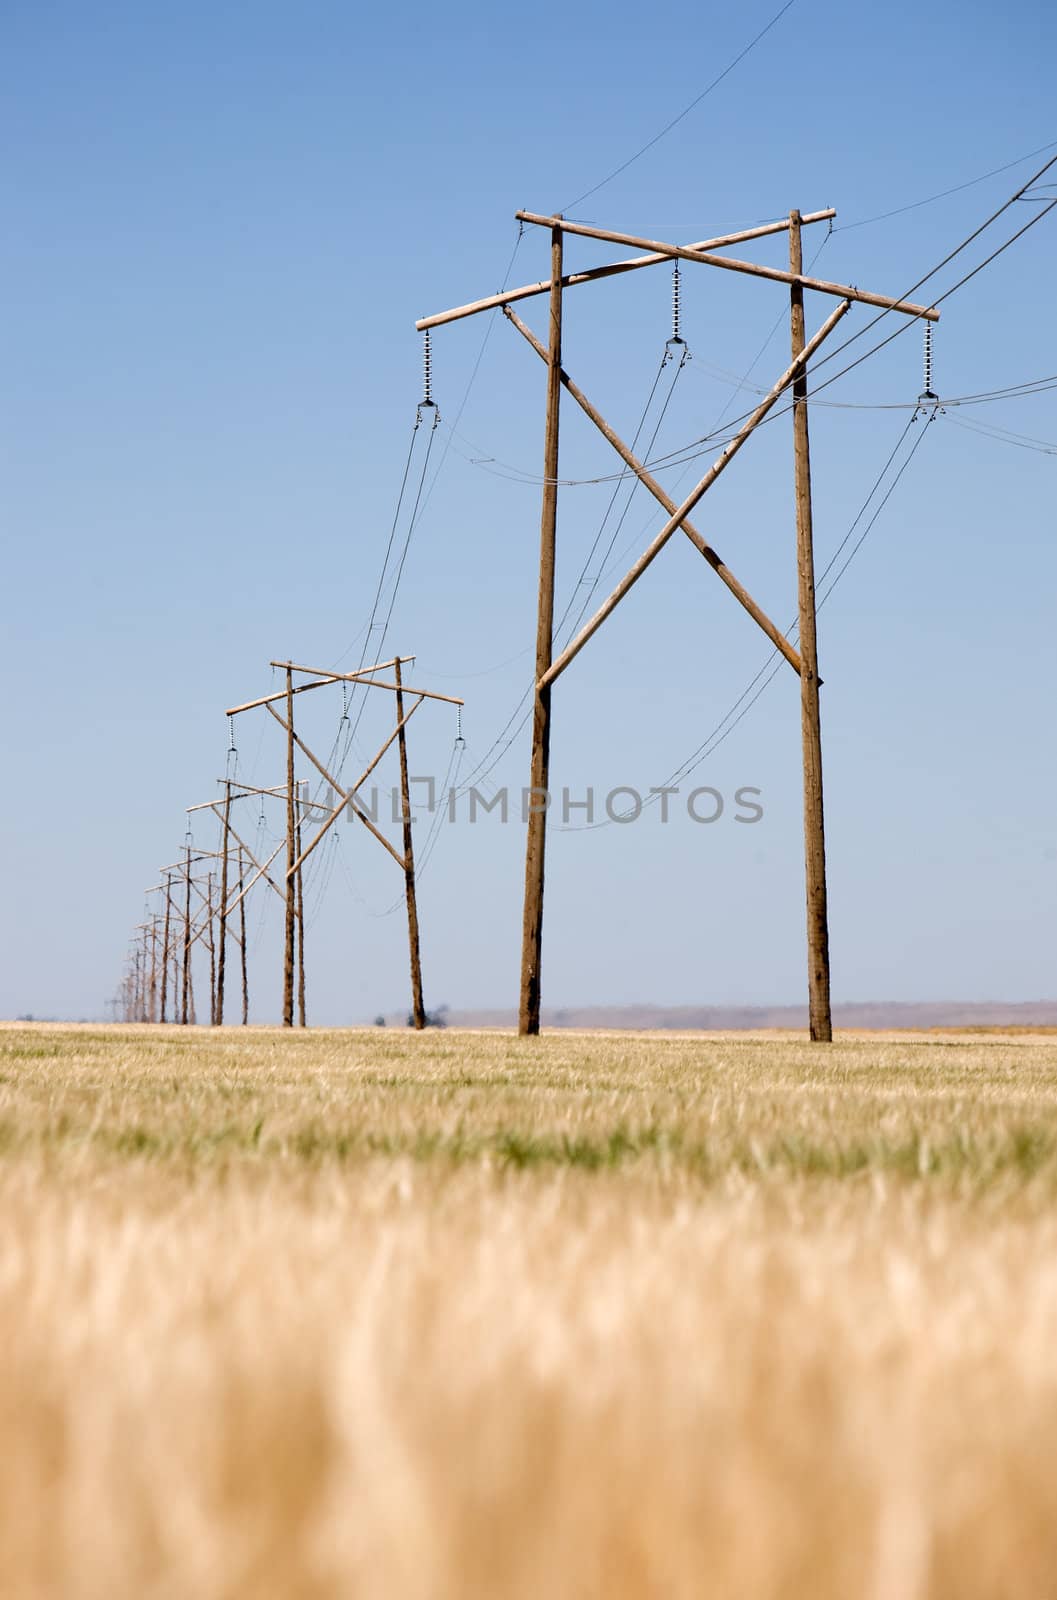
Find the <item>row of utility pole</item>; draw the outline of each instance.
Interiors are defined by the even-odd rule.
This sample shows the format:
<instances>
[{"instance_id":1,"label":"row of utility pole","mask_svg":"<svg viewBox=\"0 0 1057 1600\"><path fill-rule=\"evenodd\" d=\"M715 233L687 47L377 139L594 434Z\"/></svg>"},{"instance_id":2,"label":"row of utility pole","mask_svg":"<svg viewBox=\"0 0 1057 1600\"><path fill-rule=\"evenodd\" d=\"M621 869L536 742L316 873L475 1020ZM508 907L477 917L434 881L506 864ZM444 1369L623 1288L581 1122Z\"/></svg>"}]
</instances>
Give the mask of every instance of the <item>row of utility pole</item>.
<instances>
[{"instance_id":1,"label":"row of utility pole","mask_svg":"<svg viewBox=\"0 0 1057 1600\"><path fill-rule=\"evenodd\" d=\"M187 807L188 817L205 812L220 823L220 846L215 852L195 847L189 831L179 860L162 868L162 882L146 892L161 902L136 929L115 1007L123 1021L192 1024L196 1021L193 975L195 946L208 953L210 1025L225 1025L229 943L238 949L241 970L243 1026L249 1019L246 897L261 882L282 902L284 926L281 1001L283 1026L306 1026L304 865L341 815L350 814L375 838L402 871L407 915L412 1026L421 1030L428 1023L423 988L406 725L427 700L462 706L461 699L406 685L402 670L415 657L397 656L351 673L305 667L286 660L270 663L284 674L284 688L228 708L234 749L234 718L262 708L284 733L285 783L264 789L229 776L219 781L221 797ZM295 726L295 695L333 685L388 691L393 696L394 726L359 776L348 786L319 759ZM401 803L399 847L388 839L358 794L393 745L397 746ZM250 844L237 816L239 802L249 799L284 803L285 834L269 855ZM327 801L309 800L307 783L297 775L298 752L327 784ZM274 866L285 847L285 870Z\"/></svg>"},{"instance_id":2,"label":"row of utility pole","mask_svg":"<svg viewBox=\"0 0 1057 1600\"><path fill-rule=\"evenodd\" d=\"M197 944L204 946L209 958L209 1020L216 1025L224 1020L225 963L228 939L233 939L239 951L242 983L242 1023L248 1022L248 971L246 954L245 865L242 846L222 852L206 852L185 843L180 860L162 868L163 881L146 893L160 897L160 904L135 930L117 1000L116 1013L127 1022L197 1022L192 954ZM240 913L238 929L228 927L227 918L236 907ZM227 904L228 875L234 876L235 899ZM221 862L220 868L194 871L202 861Z\"/></svg>"},{"instance_id":3,"label":"row of utility pole","mask_svg":"<svg viewBox=\"0 0 1057 1600\"><path fill-rule=\"evenodd\" d=\"M793 209L786 218L687 245L676 245L552 216L519 211L518 222L546 230L550 243L550 276L422 319L416 324L426 339L427 405L431 405L429 340L436 327L498 309L545 366L544 449L529 790L540 802L529 808L525 858L519 1032L534 1036L540 1029L543 918L553 686L675 535L681 531L799 679L809 1015L812 1040L832 1038L821 732L808 411L808 364L855 303L931 323L939 318L936 309L804 274L802 240L803 227L832 221L837 212L827 209L804 215ZM404 684L402 668L412 657L396 657L350 674L314 669L283 660L270 664L285 675L283 688L228 709L230 719L262 708L285 734L285 783L263 791L225 779L223 797L189 809L208 810L221 821L221 848L215 853L185 849L183 861L165 870L163 910L139 927L120 999L126 1017L164 1021L171 995L174 1021L194 1021L191 949L200 941L210 956L210 1020L217 1026L225 1021L226 953L231 937L241 949L244 1023L248 1015L244 897L263 879L283 904L282 1020L286 1027L305 1020L303 866L341 814L350 812L390 855L404 875L413 1024L425 1026L405 729L411 717L426 700L463 702ZM564 300L569 289L666 262L712 268L782 285L788 294L790 361L690 492L677 504L562 365ZM664 512L663 525L594 615L556 656L554 645L560 422L563 393L581 409ZM791 411L797 622L794 638L784 635L691 519L700 502L784 396ZM339 683L394 695L394 727L356 782L346 789L295 729L295 696ZM387 839L356 794L393 744L397 743L403 811L399 846ZM232 821L233 806L253 794L285 801L285 837L266 860L259 860ZM643 253L568 273L564 255L568 235ZM788 268L731 257L725 250L742 243L784 233L788 244ZM326 806L301 798L296 772L298 752L329 786ZM537 337L514 310L515 303L546 295L549 309L546 340ZM838 303L809 338L806 325L805 295L808 291ZM285 846L285 869L270 870ZM234 910L240 909L240 932L230 926Z\"/></svg>"}]
</instances>

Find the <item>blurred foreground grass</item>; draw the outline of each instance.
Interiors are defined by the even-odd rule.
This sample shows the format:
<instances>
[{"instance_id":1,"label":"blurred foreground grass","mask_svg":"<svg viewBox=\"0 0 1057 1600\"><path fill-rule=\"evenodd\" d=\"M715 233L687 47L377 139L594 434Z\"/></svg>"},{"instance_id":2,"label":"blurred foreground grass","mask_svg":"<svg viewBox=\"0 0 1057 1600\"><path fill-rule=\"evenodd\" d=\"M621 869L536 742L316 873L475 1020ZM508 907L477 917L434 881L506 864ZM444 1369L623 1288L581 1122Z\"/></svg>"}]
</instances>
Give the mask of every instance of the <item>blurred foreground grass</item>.
<instances>
[{"instance_id":1,"label":"blurred foreground grass","mask_svg":"<svg viewBox=\"0 0 1057 1600\"><path fill-rule=\"evenodd\" d=\"M0 1596L270 1597L274 1595L424 1600L554 1596L980 1600L1057 1592L1057 1037L859 1035L818 1050L794 1037L555 1035L528 1042L498 1034L49 1027L0 1027Z\"/></svg>"}]
</instances>

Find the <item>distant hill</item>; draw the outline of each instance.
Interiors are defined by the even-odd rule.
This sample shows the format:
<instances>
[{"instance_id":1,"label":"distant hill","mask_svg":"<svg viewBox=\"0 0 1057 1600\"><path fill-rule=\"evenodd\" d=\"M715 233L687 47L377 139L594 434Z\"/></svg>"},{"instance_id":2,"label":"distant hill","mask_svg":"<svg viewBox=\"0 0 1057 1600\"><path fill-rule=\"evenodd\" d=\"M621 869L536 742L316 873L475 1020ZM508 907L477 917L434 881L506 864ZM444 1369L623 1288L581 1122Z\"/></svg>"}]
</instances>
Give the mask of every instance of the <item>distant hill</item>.
<instances>
[{"instance_id":1,"label":"distant hill","mask_svg":"<svg viewBox=\"0 0 1057 1600\"><path fill-rule=\"evenodd\" d=\"M640 1004L621 1006L588 1006L542 1009L542 1024L548 1028L711 1031L716 1030L807 1029L807 1006L660 1006ZM1016 1003L986 1002L852 1002L833 1006L834 1025L839 1028L892 1029L1039 1027L1057 1027L1057 999ZM516 1021L515 1010L449 1010L445 1018L454 1027L513 1027Z\"/></svg>"}]
</instances>

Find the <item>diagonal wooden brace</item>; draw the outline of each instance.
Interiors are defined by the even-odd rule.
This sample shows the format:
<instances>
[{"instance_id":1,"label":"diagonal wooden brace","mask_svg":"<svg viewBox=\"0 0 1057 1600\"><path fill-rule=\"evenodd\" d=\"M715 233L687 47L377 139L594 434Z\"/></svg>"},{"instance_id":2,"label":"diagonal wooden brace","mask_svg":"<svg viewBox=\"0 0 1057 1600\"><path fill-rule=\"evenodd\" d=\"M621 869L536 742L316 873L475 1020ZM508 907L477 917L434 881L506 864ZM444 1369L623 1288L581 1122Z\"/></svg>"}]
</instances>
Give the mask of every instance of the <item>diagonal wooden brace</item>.
<instances>
[{"instance_id":1,"label":"diagonal wooden brace","mask_svg":"<svg viewBox=\"0 0 1057 1600\"><path fill-rule=\"evenodd\" d=\"M406 866L404 859L363 811L357 806L355 798L356 792L377 765L423 701L424 696L419 696L391 733L356 782L346 792L338 783L299 736L293 733L294 741L336 793L342 797L339 803L285 875L289 878L301 866L346 807L350 807L353 815L375 836L402 869ZM270 704L265 707L270 715L288 732L289 724Z\"/></svg>"},{"instance_id":2,"label":"diagonal wooden brace","mask_svg":"<svg viewBox=\"0 0 1057 1600\"><path fill-rule=\"evenodd\" d=\"M682 504L672 514L650 544L591 619L538 680L536 689L541 690L561 674L643 574L695 506L720 475L825 339L851 307L845 299L834 310L788 368Z\"/></svg>"},{"instance_id":3,"label":"diagonal wooden brace","mask_svg":"<svg viewBox=\"0 0 1057 1600\"><path fill-rule=\"evenodd\" d=\"M280 899L285 899L284 893L268 872L260 865L251 849L240 836L228 819L227 830L245 852L251 863L258 868ZM222 822L224 819L223 810L220 802L209 802L209 808Z\"/></svg>"},{"instance_id":4,"label":"diagonal wooden brace","mask_svg":"<svg viewBox=\"0 0 1057 1600\"><path fill-rule=\"evenodd\" d=\"M856 286L841 284L755 263L655 241L624 233L566 221L559 217L549 217L523 211L515 213L517 220L549 228L648 251L676 260L684 259L805 288L887 310L899 311L909 316L934 322L939 320L941 314L934 308L860 289Z\"/></svg>"},{"instance_id":5,"label":"diagonal wooden brace","mask_svg":"<svg viewBox=\"0 0 1057 1600\"><path fill-rule=\"evenodd\" d=\"M688 519L684 519L681 525L684 533L748 613L799 675L801 666L799 654ZM670 515L677 511L676 503L623 442L562 368L558 373L562 384L636 476ZM544 346L510 307L505 305L503 312L542 359L546 362L549 356Z\"/></svg>"}]
</instances>

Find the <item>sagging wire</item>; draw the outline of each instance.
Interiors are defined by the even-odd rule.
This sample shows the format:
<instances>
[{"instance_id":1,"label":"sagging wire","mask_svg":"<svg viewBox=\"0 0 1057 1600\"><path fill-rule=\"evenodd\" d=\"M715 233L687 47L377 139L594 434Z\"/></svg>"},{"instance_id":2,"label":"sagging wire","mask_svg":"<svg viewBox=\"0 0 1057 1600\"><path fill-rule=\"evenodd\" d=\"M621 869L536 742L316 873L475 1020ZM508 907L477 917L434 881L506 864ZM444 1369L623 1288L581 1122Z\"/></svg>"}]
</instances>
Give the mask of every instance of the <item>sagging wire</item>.
<instances>
[{"instance_id":1,"label":"sagging wire","mask_svg":"<svg viewBox=\"0 0 1057 1600\"><path fill-rule=\"evenodd\" d=\"M819 594L817 609L821 608L845 573L881 514L912 461L939 409L938 405L927 415L925 426L919 433L852 548L828 585L823 587L876 496L922 411L918 410L907 421L851 525L817 578ZM655 803L661 793L684 782L729 737L781 671L784 658L774 649L722 718L718 721L702 744L643 803L643 809ZM555 825L563 832L595 831L612 826L614 821L628 821L628 813L615 819L576 825ZM798 636L795 618L785 631L792 641Z\"/></svg>"},{"instance_id":2,"label":"sagging wire","mask_svg":"<svg viewBox=\"0 0 1057 1600\"><path fill-rule=\"evenodd\" d=\"M460 792L459 787L460 773L467 746L462 727L462 707L457 707L457 732L445 775L442 781L439 798L435 802L433 816L424 846L416 861L416 885L420 884L434 852L445 823L451 816L455 800ZM370 914L380 920L395 913L406 904L406 893L402 893L382 911Z\"/></svg>"},{"instance_id":3,"label":"sagging wire","mask_svg":"<svg viewBox=\"0 0 1057 1600\"><path fill-rule=\"evenodd\" d=\"M395 515L390 531L386 554L375 595L372 611L357 670L363 670L376 631L378 635L375 652L382 653L391 622L413 534L421 515L423 493L440 415L435 403L431 400L432 419L412 507L384 622L377 621L406 490L416 441L423 419L426 402L421 402L417 408L411 443ZM348 726L337 761L336 775L341 778L358 730L367 701L368 689L364 686L355 715ZM350 693L350 705L355 698L358 685L353 684Z\"/></svg>"}]
</instances>

